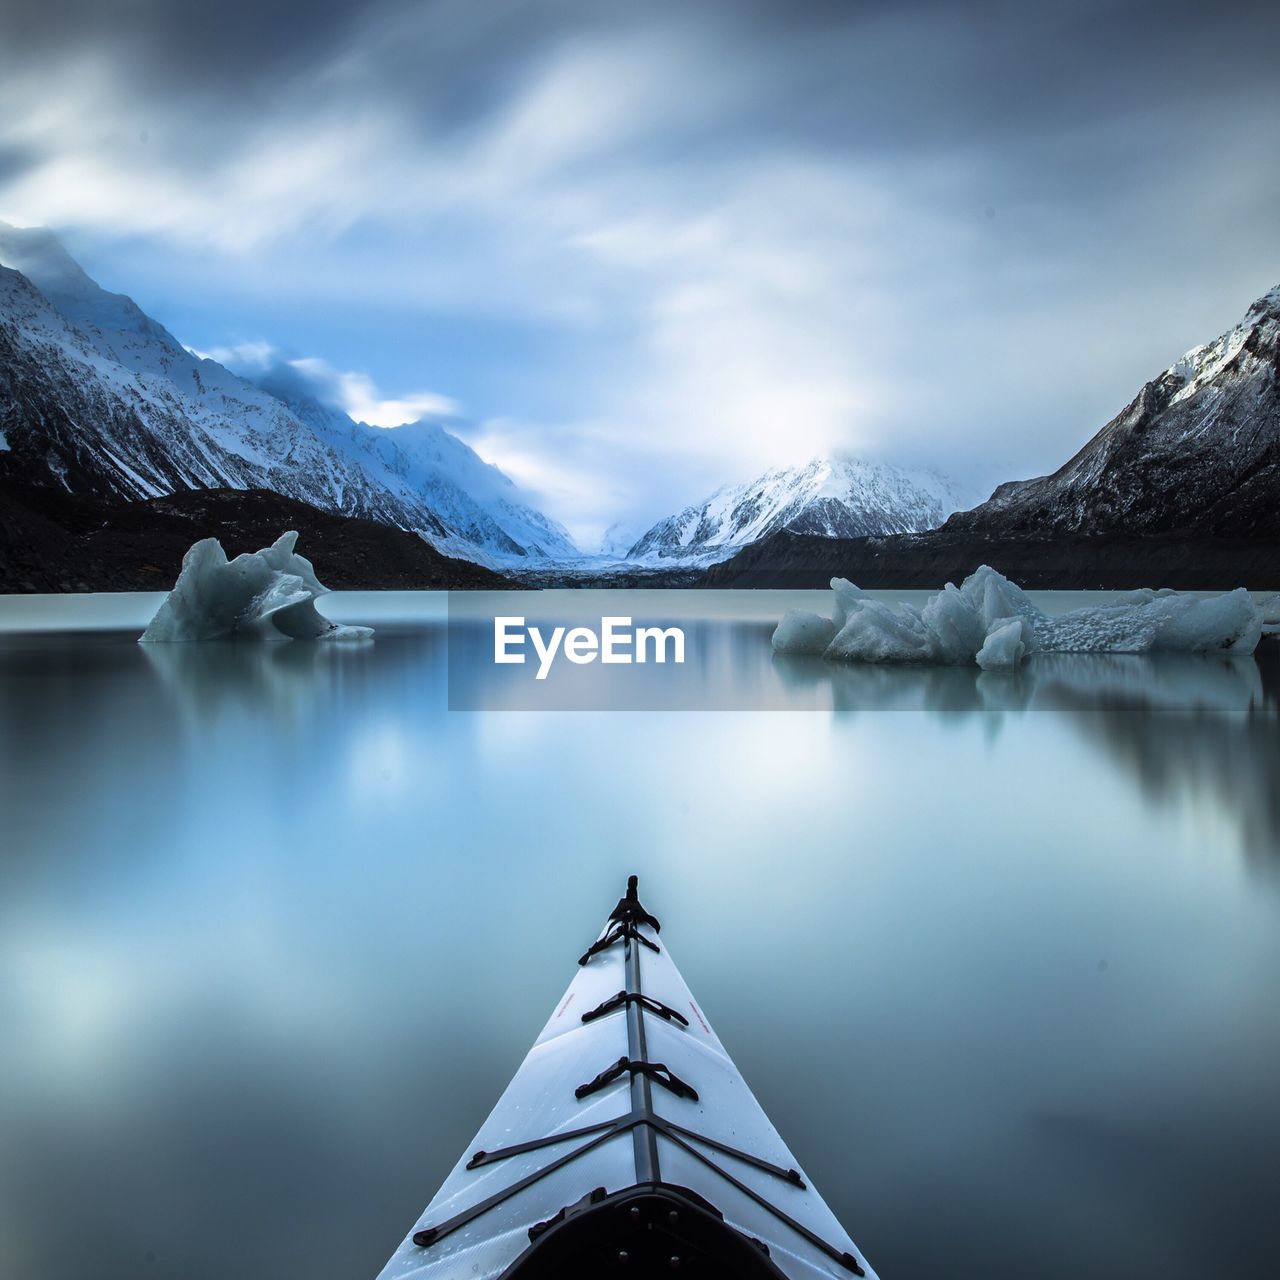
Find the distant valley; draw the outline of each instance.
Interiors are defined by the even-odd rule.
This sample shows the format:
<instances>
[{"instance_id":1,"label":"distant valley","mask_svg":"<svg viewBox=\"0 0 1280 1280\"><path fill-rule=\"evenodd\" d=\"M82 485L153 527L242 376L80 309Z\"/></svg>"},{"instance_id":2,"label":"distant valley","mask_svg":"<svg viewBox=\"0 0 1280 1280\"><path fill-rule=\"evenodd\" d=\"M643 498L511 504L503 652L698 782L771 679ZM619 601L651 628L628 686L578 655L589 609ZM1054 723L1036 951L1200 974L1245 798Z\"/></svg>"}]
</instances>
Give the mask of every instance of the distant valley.
<instances>
[{"instance_id":1,"label":"distant valley","mask_svg":"<svg viewBox=\"0 0 1280 1280\"><path fill-rule=\"evenodd\" d=\"M426 419L389 429L369 426L287 382L247 379L187 349L129 298L96 286L49 232L0 226L0 583L0 591L127 589L164 583L182 539L213 535L236 541L288 517L328 544L310 548L339 585L474 586L518 582L530 585L816 586L836 573L869 585L940 585L987 561L1028 585L1273 585L1280 535L1280 288L1263 295L1229 333L1189 352L1150 382L1070 460L1050 476L1002 485L979 506L945 476L837 453L770 470L650 523L619 522L589 554L504 473L478 456L443 420Z\"/></svg>"}]
</instances>

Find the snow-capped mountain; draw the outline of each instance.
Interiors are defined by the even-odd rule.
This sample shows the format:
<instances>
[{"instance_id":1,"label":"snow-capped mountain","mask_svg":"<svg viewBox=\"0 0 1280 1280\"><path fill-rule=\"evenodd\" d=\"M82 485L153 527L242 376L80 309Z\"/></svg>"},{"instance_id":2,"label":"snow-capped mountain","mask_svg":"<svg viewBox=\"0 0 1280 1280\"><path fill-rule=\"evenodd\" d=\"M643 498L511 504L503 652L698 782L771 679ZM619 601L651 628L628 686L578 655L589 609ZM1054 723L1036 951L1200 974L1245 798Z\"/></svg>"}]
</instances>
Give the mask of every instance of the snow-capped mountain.
<instances>
[{"instance_id":1,"label":"snow-capped mountain","mask_svg":"<svg viewBox=\"0 0 1280 1280\"><path fill-rule=\"evenodd\" d=\"M947 529L1016 533L1155 533L1189 529L1236 538L1280 531L1280 286L1256 301L1239 324L1216 341L1195 348L1142 388L1134 400L1059 470L1047 477L1001 485L985 504L950 519Z\"/></svg>"},{"instance_id":2,"label":"snow-capped mountain","mask_svg":"<svg viewBox=\"0 0 1280 1280\"><path fill-rule=\"evenodd\" d=\"M449 528L453 554L466 554L466 547L481 548L500 558L527 557L556 560L580 555L566 529L524 501L516 485L499 468L486 462L440 422L427 419L388 429L353 421L345 412L284 386L276 386L268 376L257 384L283 402L327 444L408 505L425 501L433 513Z\"/></svg>"},{"instance_id":3,"label":"snow-capped mountain","mask_svg":"<svg viewBox=\"0 0 1280 1280\"><path fill-rule=\"evenodd\" d=\"M524 501L515 485L437 423L426 422L388 430L370 427L313 401L305 407L285 400L187 349L127 297L100 289L47 231L0 226L0 433L6 468L37 482L52 477L69 491L131 500L198 488L268 489L339 514L371 518L415 532L450 554L491 563L576 554L568 533Z\"/></svg>"},{"instance_id":4,"label":"snow-capped mountain","mask_svg":"<svg viewBox=\"0 0 1280 1280\"><path fill-rule=\"evenodd\" d=\"M672 559L713 561L780 530L843 538L920 531L938 526L964 502L952 483L935 473L908 471L883 463L839 456L816 459L801 467L777 468L748 483L723 487L707 499L655 524L627 550L628 560Z\"/></svg>"}]
</instances>

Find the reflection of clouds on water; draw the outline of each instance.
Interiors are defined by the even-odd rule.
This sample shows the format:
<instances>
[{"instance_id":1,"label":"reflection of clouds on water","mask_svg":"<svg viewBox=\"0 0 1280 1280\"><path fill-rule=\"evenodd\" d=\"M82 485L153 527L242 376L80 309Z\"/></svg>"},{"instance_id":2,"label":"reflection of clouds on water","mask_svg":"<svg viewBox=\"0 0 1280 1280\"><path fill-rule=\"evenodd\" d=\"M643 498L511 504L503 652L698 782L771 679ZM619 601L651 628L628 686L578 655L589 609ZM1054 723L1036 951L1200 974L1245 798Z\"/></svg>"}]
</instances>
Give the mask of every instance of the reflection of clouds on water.
<instances>
[{"instance_id":1,"label":"reflection of clouds on water","mask_svg":"<svg viewBox=\"0 0 1280 1280\"><path fill-rule=\"evenodd\" d=\"M146 920L141 929L122 911L111 918L80 919L80 929L41 937L39 929L7 930L0 945L0 1007L13 1049L0 1064L0 1124L9 1158L0 1160L0 1240L4 1275L76 1274L84 1270L84 1247L60 1232L40 1245L41 1267L21 1249L51 1205L62 1205L90 1238L111 1243L87 1273L104 1277L288 1274L299 1258L298 1240L325 1259L351 1254L349 1223L317 1220L316 1202L342 1203L369 1132L379 1135L382 1160L365 1174L381 1184L386 1199L419 1176L422 1155L403 1142L403 1112L388 1115L383 1096L420 1097L423 1064L460 1090L441 1038L369 1000L371 946L347 946L339 930L327 948L265 928L237 929L236 913ZM212 1222L220 1226L208 1270L190 1268L190 1245ZM394 1236L407 1209L370 1227L365 1252ZM336 1274L368 1273L360 1258L347 1256ZM362 1046L390 1043L398 1050L382 1060ZM305 965L292 949L311 943Z\"/></svg>"},{"instance_id":2,"label":"reflection of clouds on water","mask_svg":"<svg viewBox=\"0 0 1280 1280\"><path fill-rule=\"evenodd\" d=\"M990 718L995 732L1006 713L1065 712L1087 739L1100 745L1134 780L1153 806L1203 805L1221 813L1252 861L1270 866L1280 863L1280 741L1280 646L1265 646L1255 658L1227 658L1210 655L1039 655L1011 673L985 673L974 667L902 666L834 663L822 658L774 655L773 664L785 686L802 691L829 686L832 709L841 715L892 710L921 710L942 720L979 714Z\"/></svg>"},{"instance_id":3,"label":"reflection of clouds on water","mask_svg":"<svg viewBox=\"0 0 1280 1280\"><path fill-rule=\"evenodd\" d=\"M1277 747L1277 663L1063 655L1006 675L955 668L857 668L771 657L768 622L692 617L688 667L647 672L641 705L793 714L454 714L447 709L443 620L382 618L359 607L350 620L378 622L375 642L356 651L222 643L143 650L131 635L0 642L0 1022L10 1033L0 1071L0 1274L75 1274L88 1268L97 1280L188 1277L195 1238L201 1276L371 1275L457 1157L525 1052L627 871L640 873L686 970L767 1107L850 1220L876 1222L889 1239L916 1240L921 1207L953 1256L984 1256L992 1203L1016 1208L1012 1276L1062 1222L1110 1213L1105 1256L1168 1246L1192 1266L1211 1239L1256 1247L1266 1223L1247 1203L1270 1166L1280 1117L1265 1065L1275 1060L1276 894L1240 871L1239 841L1271 850L1279 823L1266 803ZM795 1089L796 1044L814 1061L857 1062L857 1098L837 1070ZM1164 1203L1185 1165L1206 1171L1176 1219ZM643 612L649 599L583 599L578 613ZM1190 796L1215 824L1209 839L1183 814ZM508 690L497 680L477 693L504 707Z\"/></svg>"}]
</instances>

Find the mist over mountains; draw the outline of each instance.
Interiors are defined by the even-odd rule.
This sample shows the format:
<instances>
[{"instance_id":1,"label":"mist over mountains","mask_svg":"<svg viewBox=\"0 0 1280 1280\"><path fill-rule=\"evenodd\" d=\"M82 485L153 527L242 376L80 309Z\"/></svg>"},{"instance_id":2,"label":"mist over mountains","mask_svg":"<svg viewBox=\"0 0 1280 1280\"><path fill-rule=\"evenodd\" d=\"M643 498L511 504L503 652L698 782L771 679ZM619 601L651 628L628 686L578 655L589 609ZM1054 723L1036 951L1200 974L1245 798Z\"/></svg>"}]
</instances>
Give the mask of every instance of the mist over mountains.
<instances>
[{"instance_id":1,"label":"mist over mountains","mask_svg":"<svg viewBox=\"0 0 1280 1280\"><path fill-rule=\"evenodd\" d=\"M816 457L803 466L773 468L749 482L725 485L703 500L645 526L625 519L609 529L600 550L588 555L506 475L450 430L457 420L432 416L389 429L358 422L285 367L268 367L248 378L188 349L128 297L100 289L47 230L0 227L0 479L109 503L140 503L190 491L268 492L324 512L413 534L442 555L507 572L604 572L612 562L653 572L698 570L745 555L756 569L794 560L798 541L829 551L861 540L892 539L1029 539L1180 535L1243 539L1280 537L1280 287L1260 297L1230 332L1193 349L1152 380L1069 461L1049 476L1001 485L988 501L969 509L969 496L943 475L837 454Z\"/></svg>"},{"instance_id":2,"label":"mist over mountains","mask_svg":"<svg viewBox=\"0 0 1280 1280\"><path fill-rule=\"evenodd\" d=\"M933 586L961 578L979 563L990 563L1025 584L1043 587L1122 587L1160 585L1210 589L1243 585L1270 590L1280 587L1280 286L1259 297L1230 331L1192 349L1142 386L1134 398L1057 471L1042 477L1000 485L989 500L926 533L883 538L816 538L788 530L772 533L708 572L709 586L812 586L837 573L869 586Z\"/></svg>"},{"instance_id":3,"label":"mist over mountains","mask_svg":"<svg viewBox=\"0 0 1280 1280\"><path fill-rule=\"evenodd\" d=\"M353 421L336 408L242 378L215 361L193 354L126 296L101 290L48 232L0 226L0 408L6 468L28 482L56 484L70 492L126 500L148 499L187 489L265 489L340 515L374 520L417 534L443 552L487 564L572 557L578 551L566 530L536 509L510 480L437 422L423 421L388 430Z\"/></svg>"},{"instance_id":4,"label":"mist over mountains","mask_svg":"<svg viewBox=\"0 0 1280 1280\"><path fill-rule=\"evenodd\" d=\"M189 350L126 296L101 290L48 231L0 226L0 352L4 362L6 470L28 482L55 484L72 493L130 502L199 489L268 490L336 514L379 522L417 534L445 554L496 567L580 561L583 555L563 526L543 513L500 469L484 461L441 420L427 418L389 429L372 426L319 399L307 381L275 365L250 378ZM609 544L605 554L625 560L706 562L784 527L844 535L932 528L960 503L948 481L841 457L769 472L750 484L725 487L703 503Z\"/></svg>"}]
</instances>

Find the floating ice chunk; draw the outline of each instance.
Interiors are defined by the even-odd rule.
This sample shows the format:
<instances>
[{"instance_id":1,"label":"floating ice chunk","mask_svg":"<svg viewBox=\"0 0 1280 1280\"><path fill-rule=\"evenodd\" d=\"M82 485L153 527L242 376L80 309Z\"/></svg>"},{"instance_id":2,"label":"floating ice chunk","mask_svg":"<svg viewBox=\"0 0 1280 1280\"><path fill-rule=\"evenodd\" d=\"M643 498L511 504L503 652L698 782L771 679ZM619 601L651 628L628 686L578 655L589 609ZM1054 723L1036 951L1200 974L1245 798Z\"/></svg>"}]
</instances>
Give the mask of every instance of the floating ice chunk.
<instances>
[{"instance_id":1,"label":"floating ice chunk","mask_svg":"<svg viewBox=\"0 0 1280 1280\"><path fill-rule=\"evenodd\" d=\"M1262 633L1262 613L1244 589L1205 599L1179 593L1154 593L1143 603L1082 608L1049 620L1043 647L1058 652L1142 653L1155 651L1253 653Z\"/></svg>"},{"instance_id":2,"label":"floating ice chunk","mask_svg":"<svg viewBox=\"0 0 1280 1280\"><path fill-rule=\"evenodd\" d=\"M1156 598L1158 592L1149 588L1141 588L1132 590L1115 592L1111 597L1111 605L1135 605L1148 603ZM1162 589L1162 592L1167 593L1167 589Z\"/></svg>"},{"instance_id":3,"label":"floating ice chunk","mask_svg":"<svg viewBox=\"0 0 1280 1280\"><path fill-rule=\"evenodd\" d=\"M229 561L218 539L210 538L195 543L186 554L177 582L140 638L145 643L218 639L235 635L271 640L311 638L331 640L361 639L372 634L372 628L339 626L319 613L314 602L329 591L318 580L309 561L295 552L297 532L286 532L270 547Z\"/></svg>"},{"instance_id":4,"label":"floating ice chunk","mask_svg":"<svg viewBox=\"0 0 1280 1280\"><path fill-rule=\"evenodd\" d=\"M826 652L825 657L862 662L891 663L938 662L935 638L918 611L905 605L900 612L878 601L863 598L849 615Z\"/></svg>"},{"instance_id":5,"label":"floating ice chunk","mask_svg":"<svg viewBox=\"0 0 1280 1280\"><path fill-rule=\"evenodd\" d=\"M1263 599L1259 604L1262 614L1262 631L1265 636L1280 636L1280 592Z\"/></svg>"},{"instance_id":6,"label":"floating ice chunk","mask_svg":"<svg viewBox=\"0 0 1280 1280\"><path fill-rule=\"evenodd\" d=\"M986 565L981 567L958 588L950 583L920 609L904 604L895 607L873 599L844 579L833 579L834 605L830 627L835 633L823 654L828 658L870 663L977 664L987 670L1012 669L1031 653L1146 653L1151 651L1253 653L1263 632L1263 611L1243 589L1206 599L1169 590L1141 590L1118 594L1110 604L1083 608L1058 616L1047 615L1034 604L1026 592ZM774 635L775 651L815 653L826 630L816 615L793 612L783 619Z\"/></svg>"},{"instance_id":7,"label":"floating ice chunk","mask_svg":"<svg viewBox=\"0 0 1280 1280\"><path fill-rule=\"evenodd\" d=\"M978 666L987 671L1007 671L1016 669L1028 651L1031 632L1029 623L1024 618L1011 618L993 623L975 657Z\"/></svg>"},{"instance_id":8,"label":"floating ice chunk","mask_svg":"<svg viewBox=\"0 0 1280 1280\"><path fill-rule=\"evenodd\" d=\"M1160 651L1253 653L1261 637L1264 617L1245 588L1206 599L1172 593L1157 597L1149 611L1157 616L1153 648Z\"/></svg>"},{"instance_id":9,"label":"floating ice chunk","mask_svg":"<svg viewBox=\"0 0 1280 1280\"><path fill-rule=\"evenodd\" d=\"M1156 619L1150 611L1151 600L1144 603L1084 607L1059 616L1040 629L1047 648L1053 651L1077 653L1135 653L1148 652L1153 648L1156 631Z\"/></svg>"},{"instance_id":10,"label":"floating ice chunk","mask_svg":"<svg viewBox=\"0 0 1280 1280\"><path fill-rule=\"evenodd\" d=\"M952 665L970 662L985 640L988 628L972 599L949 582L944 590L930 599L920 612L921 621L933 635L933 661Z\"/></svg>"},{"instance_id":11,"label":"floating ice chunk","mask_svg":"<svg viewBox=\"0 0 1280 1280\"><path fill-rule=\"evenodd\" d=\"M961 594L972 604L988 631L995 623L1014 617L1026 618L1036 630L1047 616L1034 605L1025 591L990 567L983 564L965 580L960 589Z\"/></svg>"},{"instance_id":12,"label":"floating ice chunk","mask_svg":"<svg viewBox=\"0 0 1280 1280\"><path fill-rule=\"evenodd\" d=\"M832 617L832 621L837 631L843 628L849 613L857 608L865 596L863 590L844 578L832 578L829 583L835 598Z\"/></svg>"},{"instance_id":13,"label":"floating ice chunk","mask_svg":"<svg viewBox=\"0 0 1280 1280\"><path fill-rule=\"evenodd\" d=\"M794 654L821 655L826 651L836 633L836 626L832 621L817 614L801 610L791 610L784 615L774 633L772 643L775 651Z\"/></svg>"}]
</instances>

